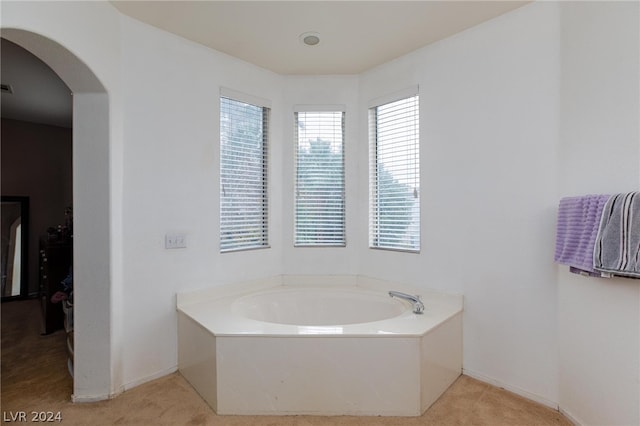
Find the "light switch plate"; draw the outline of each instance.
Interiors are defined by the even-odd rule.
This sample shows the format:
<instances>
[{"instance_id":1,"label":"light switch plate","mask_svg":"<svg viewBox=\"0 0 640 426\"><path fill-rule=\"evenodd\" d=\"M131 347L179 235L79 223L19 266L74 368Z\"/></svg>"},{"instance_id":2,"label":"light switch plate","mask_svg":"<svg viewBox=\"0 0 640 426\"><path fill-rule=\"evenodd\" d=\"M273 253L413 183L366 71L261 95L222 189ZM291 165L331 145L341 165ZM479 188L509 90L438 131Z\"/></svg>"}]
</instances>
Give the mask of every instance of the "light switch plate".
<instances>
[{"instance_id":1,"label":"light switch plate","mask_svg":"<svg viewBox=\"0 0 640 426\"><path fill-rule=\"evenodd\" d=\"M165 234L165 249L170 249L185 248L187 247L186 242L186 234Z\"/></svg>"}]
</instances>

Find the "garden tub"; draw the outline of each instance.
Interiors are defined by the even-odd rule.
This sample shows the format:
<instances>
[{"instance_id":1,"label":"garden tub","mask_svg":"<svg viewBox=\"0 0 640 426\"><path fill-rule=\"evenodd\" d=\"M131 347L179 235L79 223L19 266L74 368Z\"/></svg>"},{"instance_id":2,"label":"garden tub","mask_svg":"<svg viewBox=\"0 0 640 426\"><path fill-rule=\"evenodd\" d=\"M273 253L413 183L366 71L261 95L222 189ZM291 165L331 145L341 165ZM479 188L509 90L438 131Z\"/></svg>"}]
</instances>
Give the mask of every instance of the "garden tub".
<instances>
[{"instance_id":1,"label":"garden tub","mask_svg":"<svg viewBox=\"0 0 640 426\"><path fill-rule=\"evenodd\" d=\"M423 413L460 375L462 367L462 296L415 289L392 282L363 277L302 277L280 276L263 280L209 289L178 295L179 371L218 414L253 414L380 415L416 416ZM409 301L388 296L391 290L421 295L425 311L420 314L414 313L414 304Z\"/></svg>"}]
</instances>

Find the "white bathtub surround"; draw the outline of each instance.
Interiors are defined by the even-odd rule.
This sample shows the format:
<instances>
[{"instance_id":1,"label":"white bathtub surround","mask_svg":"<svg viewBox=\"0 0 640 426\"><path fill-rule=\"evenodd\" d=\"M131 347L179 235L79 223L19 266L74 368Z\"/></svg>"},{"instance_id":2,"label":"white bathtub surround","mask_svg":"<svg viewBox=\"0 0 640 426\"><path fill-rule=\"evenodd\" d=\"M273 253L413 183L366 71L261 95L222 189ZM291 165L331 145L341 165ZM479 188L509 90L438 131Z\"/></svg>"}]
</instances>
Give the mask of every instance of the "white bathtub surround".
<instances>
[{"instance_id":1,"label":"white bathtub surround","mask_svg":"<svg viewBox=\"0 0 640 426\"><path fill-rule=\"evenodd\" d=\"M462 296L420 291L426 312L421 315L412 314L412 304L388 297L389 289L416 294L416 290L396 283L359 276L279 276L265 280L239 286L208 289L178 296L179 370L218 414L291 414L416 416L422 414L450 385L460 375L462 366ZM295 311L301 318L273 316L279 301L284 301L286 312L290 312L295 297L306 298L308 308ZM332 304L346 316L335 322L326 315ZM363 314L363 323L351 316L347 304L352 306L351 311ZM380 309L384 314L371 316L368 309Z\"/></svg>"}]
</instances>

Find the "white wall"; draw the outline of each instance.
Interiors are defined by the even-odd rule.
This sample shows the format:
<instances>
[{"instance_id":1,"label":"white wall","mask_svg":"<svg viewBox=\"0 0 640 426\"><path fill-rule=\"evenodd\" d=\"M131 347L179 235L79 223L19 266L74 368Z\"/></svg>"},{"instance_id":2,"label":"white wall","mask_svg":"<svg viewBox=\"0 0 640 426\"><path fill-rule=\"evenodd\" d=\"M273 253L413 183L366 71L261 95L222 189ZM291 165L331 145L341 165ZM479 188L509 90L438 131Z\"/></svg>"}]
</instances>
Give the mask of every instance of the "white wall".
<instances>
[{"instance_id":1,"label":"white wall","mask_svg":"<svg viewBox=\"0 0 640 426\"><path fill-rule=\"evenodd\" d=\"M408 55L363 74L361 81L361 106L368 100L419 83L421 116L421 253L413 254L369 250L362 254L360 273L463 294L465 298L464 370L469 374L495 382L551 405L557 400L556 319L555 269L552 259L557 192L555 182L560 72L558 60L560 28L557 4L546 3L527 6ZM366 140L361 139L359 158L361 165L367 162ZM361 215L360 239L366 241L366 216ZM361 171L360 186L366 188L366 169ZM366 198L361 196L361 211L366 213ZM366 116L362 113L361 128L366 128Z\"/></svg>"},{"instance_id":2,"label":"white wall","mask_svg":"<svg viewBox=\"0 0 640 426\"><path fill-rule=\"evenodd\" d=\"M109 119L109 106L106 93L75 93L73 101L73 129L74 255L74 401L103 399L120 391L121 364L116 348L123 331L113 322L121 308L113 296L120 288L121 283L114 274L115 262L112 250L118 250L111 235L118 232L111 227L114 217L111 213L111 207L120 206L119 199L114 202L108 195L112 186L109 157L113 150L110 135L114 132Z\"/></svg>"},{"instance_id":3,"label":"white wall","mask_svg":"<svg viewBox=\"0 0 640 426\"><path fill-rule=\"evenodd\" d=\"M126 94L124 131L126 139L124 151L124 287L122 304L124 332L123 351L125 388L170 372L177 366L177 325L174 294L189 290L279 274L281 265L282 171L282 77L123 16L122 28L123 50L123 87ZM272 121L269 165L270 173L270 249L220 254L219 243L219 99L221 86L271 101ZM163 247L166 233L185 233L188 248L168 250Z\"/></svg>"},{"instance_id":4,"label":"white wall","mask_svg":"<svg viewBox=\"0 0 640 426\"><path fill-rule=\"evenodd\" d=\"M640 43L639 2L616 3L587 2L562 4L562 87L559 187L562 196L595 193L613 193L636 190L640 181L640 65ZM566 267L558 267L559 376L559 401L561 409L583 425L640 425L640 284L637 280L584 278L569 273Z\"/></svg>"}]
</instances>

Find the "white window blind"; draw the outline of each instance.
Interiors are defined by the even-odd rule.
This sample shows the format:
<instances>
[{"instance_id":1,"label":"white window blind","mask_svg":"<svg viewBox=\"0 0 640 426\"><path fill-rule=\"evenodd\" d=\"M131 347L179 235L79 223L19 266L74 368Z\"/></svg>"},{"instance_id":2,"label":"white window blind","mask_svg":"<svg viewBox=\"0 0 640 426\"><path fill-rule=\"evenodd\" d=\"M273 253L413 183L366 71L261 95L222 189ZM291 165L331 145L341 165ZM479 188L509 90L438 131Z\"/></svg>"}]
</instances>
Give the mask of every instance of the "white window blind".
<instances>
[{"instance_id":1,"label":"white window blind","mask_svg":"<svg viewBox=\"0 0 640 426\"><path fill-rule=\"evenodd\" d=\"M267 247L268 243L267 159L269 108L250 104L222 96L220 102L220 183L220 241L221 251L227 251Z\"/></svg>"},{"instance_id":2,"label":"white window blind","mask_svg":"<svg viewBox=\"0 0 640 426\"><path fill-rule=\"evenodd\" d=\"M296 170L295 193L295 246L345 246L345 190L344 167L344 111L305 111L295 112Z\"/></svg>"},{"instance_id":3,"label":"white window blind","mask_svg":"<svg viewBox=\"0 0 640 426\"><path fill-rule=\"evenodd\" d=\"M370 143L370 247L411 251L420 251L419 152L419 96L415 95L410 97L376 106L369 109Z\"/></svg>"}]
</instances>

